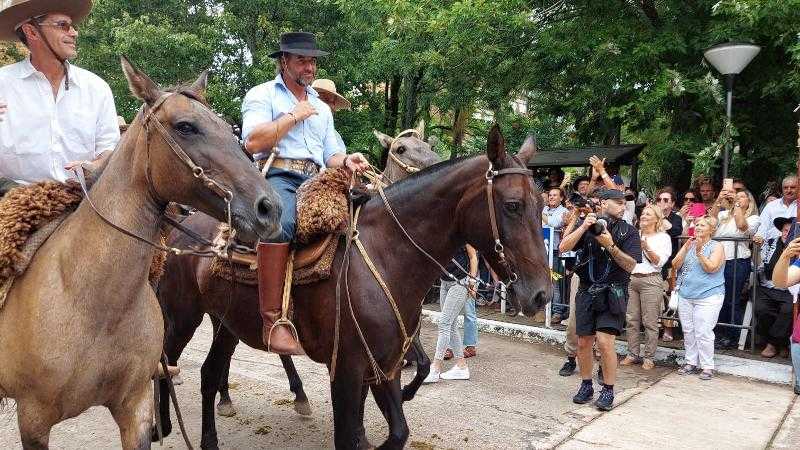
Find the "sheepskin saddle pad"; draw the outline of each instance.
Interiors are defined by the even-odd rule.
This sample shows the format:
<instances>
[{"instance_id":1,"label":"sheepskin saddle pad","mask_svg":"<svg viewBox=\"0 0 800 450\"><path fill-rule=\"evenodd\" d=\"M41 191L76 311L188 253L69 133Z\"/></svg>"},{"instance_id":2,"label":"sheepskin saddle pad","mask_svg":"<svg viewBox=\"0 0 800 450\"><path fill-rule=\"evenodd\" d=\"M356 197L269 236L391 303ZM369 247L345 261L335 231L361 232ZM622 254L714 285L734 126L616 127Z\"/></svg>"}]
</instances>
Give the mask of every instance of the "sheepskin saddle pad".
<instances>
[{"instance_id":1,"label":"sheepskin saddle pad","mask_svg":"<svg viewBox=\"0 0 800 450\"><path fill-rule=\"evenodd\" d=\"M344 169L329 169L302 184L297 192L297 217L292 281L294 285L308 284L328 279L335 254L340 240L339 236L345 231L349 223L348 200L350 174ZM257 264L254 252L246 254L234 253L229 261L214 257L211 266L211 274L226 280L252 285L257 285ZM222 224L215 240L226 239L228 235L227 226Z\"/></svg>"},{"instance_id":2,"label":"sheepskin saddle pad","mask_svg":"<svg viewBox=\"0 0 800 450\"><path fill-rule=\"evenodd\" d=\"M74 179L64 183L51 181L41 182L12 189L0 200L0 306L1 308L15 278L24 273L36 252L65 219L77 208L83 198L83 194L80 186ZM163 273L163 262L166 255L157 251L150 269L151 280Z\"/></svg>"}]
</instances>

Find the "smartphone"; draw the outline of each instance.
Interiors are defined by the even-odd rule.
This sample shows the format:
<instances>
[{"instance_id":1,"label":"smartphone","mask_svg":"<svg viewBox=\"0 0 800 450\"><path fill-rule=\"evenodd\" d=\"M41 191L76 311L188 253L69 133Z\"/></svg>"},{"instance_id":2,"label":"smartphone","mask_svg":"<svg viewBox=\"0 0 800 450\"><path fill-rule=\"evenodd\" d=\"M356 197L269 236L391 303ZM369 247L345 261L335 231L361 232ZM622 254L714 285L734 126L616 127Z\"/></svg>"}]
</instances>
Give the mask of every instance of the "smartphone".
<instances>
[{"instance_id":1,"label":"smartphone","mask_svg":"<svg viewBox=\"0 0 800 450\"><path fill-rule=\"evenodd\" d=\"M698 203L693 203L689 209L688 215L698 218L704 216L706 211L706 209L705 205L701 202L696 202Z\"/></svg>"},{"instance_id":2,"label":"smartphone","mask_svg":"<svg viewBox=\"0 0 800 450\"><path fill-rule=\"evenodd\" d=\"M733 189L733 178L725 178L723 181L722 190L725 191L732 191Z\"/></svg>"}]
</instances>

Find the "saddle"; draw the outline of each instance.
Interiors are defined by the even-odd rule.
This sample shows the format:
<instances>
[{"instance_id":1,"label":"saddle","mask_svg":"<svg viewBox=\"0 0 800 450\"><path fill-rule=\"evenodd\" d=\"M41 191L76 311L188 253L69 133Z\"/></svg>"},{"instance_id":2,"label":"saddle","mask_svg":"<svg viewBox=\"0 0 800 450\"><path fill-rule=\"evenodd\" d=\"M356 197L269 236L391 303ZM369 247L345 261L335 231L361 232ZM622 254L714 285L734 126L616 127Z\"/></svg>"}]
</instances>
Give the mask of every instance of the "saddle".
<instances>
[{"instance_id":1,"label":"saddle","mask_svg":"<svg viewBox=\"0 0 800 450\"><path fill-rule=\"evenodd\" d=\"M348 196L350 188L350 176L345 169L329 169L302 184L297 192L297 212L296 235L293 244L294 251L292 285L303 285L329 279L334 257L342 236L349 225ZM230 262L220 258L215 258L211 265L211 273L217 277L250 285L257 285L257 263L254 245L245 243L253 251L243 252L230 252ZM221 224L213 243L224 242L228 235L227 225Z\"/></svg>"},{"instance_id":2,"label":"saddle","mask_svg":"<svg viewBox=\"0 0 800 450\"><path fill-rule=\"evenodd\" d=\"M15 278L23 274L29 265L37 251L57 229L60 225L78 206L83 199L82 189L76 181L70 179L66 182L45 181L11 189L0 200L0 307L2 307ZM163 272L163 267L166 256L165 252L156 252L150 270L150 281L156 280ZM94 178L88 180L93 183Z\"/></svg>"}]
</instances>

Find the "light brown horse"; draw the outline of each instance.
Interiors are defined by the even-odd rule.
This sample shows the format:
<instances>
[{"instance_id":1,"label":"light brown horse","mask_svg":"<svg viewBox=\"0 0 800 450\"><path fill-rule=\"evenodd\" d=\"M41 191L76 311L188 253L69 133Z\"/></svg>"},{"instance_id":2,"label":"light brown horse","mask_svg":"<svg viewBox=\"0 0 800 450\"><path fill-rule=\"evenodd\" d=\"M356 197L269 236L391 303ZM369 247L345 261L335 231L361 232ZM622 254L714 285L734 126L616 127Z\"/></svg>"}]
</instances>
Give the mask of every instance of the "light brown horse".
<instances>
[{"instance_id":1,"label":"light brown horse","mask_svg":"<svg viewBox=\"0 0 800 450\"><path fill-rule=\"evenodd\" d=\"M97 405L107 407L119 426L123 449L150 449L150 431L153 415L153 394L150 381L156 370L163 344L163 321L158 302L148 282L148 270L155 248L121 233L105 223L85 200L39 250L26 272L15 281L0 316L0 397L15 399L22 444L25 449L48 448L51 426ZM241 234L252 238L272 236L279 229L280 201L244 154L230 127L215 114L203 100L207 77L204 73L190 88L167 94L125 59L121 62L132 92L145 103L89 193L96 207L111 223L156 243L166 202L172 201L190 205L222 221L227 217L226 200L206 183L211 180L229 192L232 221ZM193 176L192 163L204 169L205 181L195 166Z\"/></svg>"},{"instance_id":2,"label":"light brown horse","mask_svg":"<svg viewBox=\"0 0 800 450\"><path fill-rule=\"evenodd\" d=\"M169 255L165 265L165 273L158 285L157 294L166 321L164 349L170 364L177 363L183 351L207 313L214 323L214 339L201 371L202 415L202 449L217 449L218 441L214 412L215 395L219 391L220 399L217 409L220 415L231 416L235 414L228 387L228 373L233 353L240 339L250 347L266 351L262 338L262 325L256 286L230 282L209 275L210 261L193 256ZM375 136L390 155L383 176L385 182L397 181L441 160L423 138L422 130L409 130L394 138L376 131ZM282 355L280 359L288 377L290 390L295 394L294 410L304 416L312 413L300 378L290 356ZM194 214L182 223L208 240L213 240L219 221L203 214ZM169 402L160 402L160 413L163 435L169 435L172 429ZM188 245L192 243L189 237L173 232L167 241L172 245ZM165 399L168 392L167 381L161 381L161 394ZM153 430L153 441L158 439L157 431ZM421 373L420 383L426 373ZM421 358L427 358L421 350Z\"/></svg>"}]
</instances>

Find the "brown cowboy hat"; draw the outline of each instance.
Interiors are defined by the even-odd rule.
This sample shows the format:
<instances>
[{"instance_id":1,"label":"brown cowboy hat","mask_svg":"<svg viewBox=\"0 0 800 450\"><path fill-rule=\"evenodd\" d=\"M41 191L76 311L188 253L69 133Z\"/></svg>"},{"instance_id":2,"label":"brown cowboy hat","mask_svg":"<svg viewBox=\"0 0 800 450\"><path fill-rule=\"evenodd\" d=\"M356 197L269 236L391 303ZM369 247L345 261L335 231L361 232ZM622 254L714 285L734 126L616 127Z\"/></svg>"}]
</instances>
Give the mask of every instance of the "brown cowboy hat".
<instances>
[{"instance_id":1,"label":"brown cowboy hat","mask_svg":"<svg viewBox=\"0 0 800 450\"><path fill-rule=\"evenodd\" d=\"M312 83L311 87L315 90L321 93L325 93L335 96L334 109L336 111L343 109L351 109L351 102L338 93L334 81L327 79L317 79Z\"/></svg>"},{"instance_id":2,"label":"brown cowboy hat","mask_svg":"<svg viewBox=\"0 0 800 450\"><path fill-rule=\"evenodd\" d=\"M50 0L0 0L0 41L19 41L15 29L29 19L51 13L61 13L69 16L75 24L83 20L90 12L92 8L92 0L72 0L68 1Z\"/></svg>"}]
</instances>

